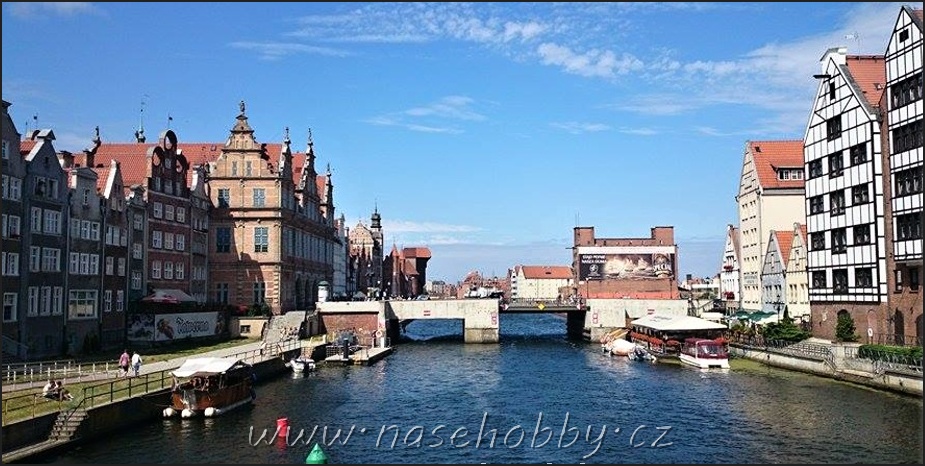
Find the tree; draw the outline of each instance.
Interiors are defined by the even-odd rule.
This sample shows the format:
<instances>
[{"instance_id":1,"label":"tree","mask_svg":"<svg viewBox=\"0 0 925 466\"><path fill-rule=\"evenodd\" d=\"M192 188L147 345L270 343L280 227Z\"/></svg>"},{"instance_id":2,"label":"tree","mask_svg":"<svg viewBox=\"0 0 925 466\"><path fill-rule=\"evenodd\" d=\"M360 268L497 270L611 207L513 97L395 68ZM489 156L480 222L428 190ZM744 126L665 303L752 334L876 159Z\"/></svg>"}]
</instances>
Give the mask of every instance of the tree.
<instances>
[{"instance_id":1,"label":"tree","mask_svg":"<svg viewBox=\"0 0 925 466\"><path fill-rule=\"evenodd\" d=\"M835 335L837 340L843 342L855 342L859 340L856 330L854 321L850 314L846 312L843 312L838 315Z\"/></svg>"}]
</instances>

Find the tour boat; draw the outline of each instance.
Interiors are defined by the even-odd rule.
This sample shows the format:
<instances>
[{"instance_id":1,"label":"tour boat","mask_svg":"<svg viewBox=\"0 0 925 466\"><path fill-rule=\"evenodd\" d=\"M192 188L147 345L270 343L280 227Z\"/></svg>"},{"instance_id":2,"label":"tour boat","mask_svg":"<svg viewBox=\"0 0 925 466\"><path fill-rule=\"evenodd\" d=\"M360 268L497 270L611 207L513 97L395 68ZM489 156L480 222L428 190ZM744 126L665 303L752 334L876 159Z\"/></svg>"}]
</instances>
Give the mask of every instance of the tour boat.
<instances>
[{"instance_id":1,"label":"tour boat","mask_svg":"<svg viewBox=\"0 0 925 466\"><path fill-rule=\"evenodd\" d=\"M701 369L730 369L728 354L723 344L714 340L702 338L686 338L679 354L679 358L682 364L687 365Z\"/></svg>"},{"instance_id":2,"label":"tour boat","mask_svg":"<svg viewBox=\"0 0 925 466\"><path fill-rule=\"evenodd\" d=\"M179 414L181 418L189 418L199 416L212 417L252 402L257 397L253 387L255 376L251 365L234 358L218 357L203 357L201 358L189 358L177 369L172 372L175 378L171 399L171 406L164 409L163 413L164 417L172 417Z\"/></svg>"},{"instance_id":3,"label":"tour boat","mask_svg":"<svg viewBox=\"0 0 925 466\"><path fill-rule=\"evenodd\" d=\"M316 368L316 364L314 360L309 358L298 357L293 359L286 363L286 366L291 368L295 374L298 374L306 372L313 372Z\"/></svg>"}]
</instances>

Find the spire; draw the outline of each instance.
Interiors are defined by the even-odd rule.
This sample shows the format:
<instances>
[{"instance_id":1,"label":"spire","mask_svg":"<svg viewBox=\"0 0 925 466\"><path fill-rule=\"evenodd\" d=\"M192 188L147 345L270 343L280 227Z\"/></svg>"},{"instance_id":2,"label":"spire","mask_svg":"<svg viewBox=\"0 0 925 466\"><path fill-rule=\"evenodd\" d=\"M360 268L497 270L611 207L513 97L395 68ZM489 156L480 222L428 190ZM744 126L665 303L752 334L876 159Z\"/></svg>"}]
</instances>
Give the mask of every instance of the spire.
<instances>
[{"instance_id":1,"label":"spire","mask_svg":"<svg viewBox=\"0 0 925 466\"><path fill-rule=\"evenodd\" d=\"M379 213L378 212L378 208L377 203L374 209L374 212L371 217L371 228L376 229L381 229L381 217Z\"/></svg>"},{"instance_id":2,"label":"spire","mask_svg":"<svg viewBox=\"0 0 925 466\"><path fill-rule=\"evenodd\" d=\"M239 103L240 112L236 118L236 122L231 130L231 135L226 143L226 147L244 151L262 151L261 147L254 137L254 131L250 126L245 111L245 104L243 100Z\"/></svg>"},{"instance_id":3,"label":"spire","mask_svg":"<svg viewBox=\"0 0 925 466\"><path fill-rule=\"evenodd\" d=\"M134 133L136 140L136 142L140 143L144 143L146 139L144 135L143 120L143 115L145 103L144 97L141 102L140 111L139 127Z\"/></svg>"},{"instance_id":4,"label":"spire","mask_svg":"<svg viewBox=\"0 0 925 466\"><path fill-rule=\"evenodd\" d=\"M280 178L288 179L292 179L292 162L291 141L289 135L289 127L287 126L284 130L284 134L283 145L280 156L279 165L280 170L278 174Z\"/></svg>"}]
</instances>

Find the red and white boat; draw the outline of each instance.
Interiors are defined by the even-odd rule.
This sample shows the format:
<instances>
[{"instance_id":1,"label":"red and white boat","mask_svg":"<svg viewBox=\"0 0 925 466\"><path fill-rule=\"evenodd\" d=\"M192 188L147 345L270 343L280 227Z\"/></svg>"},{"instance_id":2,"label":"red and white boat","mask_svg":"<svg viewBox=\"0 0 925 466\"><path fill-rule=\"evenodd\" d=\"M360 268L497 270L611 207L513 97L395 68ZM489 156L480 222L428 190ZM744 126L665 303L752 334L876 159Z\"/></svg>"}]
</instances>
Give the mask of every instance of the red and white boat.
<instances>
[{"instance_id":1,"label":"red and white boat","mask_svg":"<svg viewBox=\"0 0 925 466\"><path fill-rule=\"evenodd\" d=\"M684 341L679 354L680 363L701 369L730 369L727 350L724 343L714 340L702 338L687 338Z\"/></svg>"}]
</instances>

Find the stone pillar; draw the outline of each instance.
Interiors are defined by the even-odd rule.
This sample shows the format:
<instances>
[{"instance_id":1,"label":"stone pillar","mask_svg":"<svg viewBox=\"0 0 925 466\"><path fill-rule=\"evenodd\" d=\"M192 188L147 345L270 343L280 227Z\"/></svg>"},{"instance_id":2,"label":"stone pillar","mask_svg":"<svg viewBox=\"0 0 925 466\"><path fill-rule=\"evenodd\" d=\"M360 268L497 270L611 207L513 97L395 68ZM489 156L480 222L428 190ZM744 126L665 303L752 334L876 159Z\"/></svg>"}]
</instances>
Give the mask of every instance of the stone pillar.
<instances>
[{"instance_id":1,"label":"stone pillar","mask_svg":"<svg viewBox=\"0 0 925 466\"><path fill-rule=\"evenodd\" d=\"M499 327L491 328L470 328L464 324L464 343L499 343Z\"/></svg>"},{"instance_id":2,"label":"stone pillar","mask_svg":"<svg viewBox=\"0 0 925 466\"><path fill-rule=\"evenodd\" d=\"M573 311L567 313L567 335L569 339L579 340L583 338L583 335L586 317L586 312L577 312Z\"/></svg>"}]
</instances>

